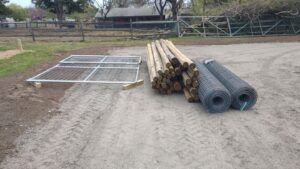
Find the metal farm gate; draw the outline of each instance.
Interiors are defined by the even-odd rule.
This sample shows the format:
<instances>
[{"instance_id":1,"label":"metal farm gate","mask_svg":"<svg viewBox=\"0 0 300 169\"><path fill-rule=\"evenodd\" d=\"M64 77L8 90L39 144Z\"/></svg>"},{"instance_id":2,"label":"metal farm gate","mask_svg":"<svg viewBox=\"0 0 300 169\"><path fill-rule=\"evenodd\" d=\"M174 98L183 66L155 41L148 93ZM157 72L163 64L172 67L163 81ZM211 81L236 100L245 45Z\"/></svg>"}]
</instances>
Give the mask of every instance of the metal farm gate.
<instances>
[{"instance_id":1,"label":"metal farm gate","mask_svg":"<svg viewBox=\"0 0 300 169\"><path fill-rule=\"evenodd\" d=\"M208 36L219 37L250 36L256 36L277 35L300 34L300 17L288 18L282 18L271 16L262 16L258 18L250 20L251 19L238 19L233 17L217 16L178 16L178 37L187 36L200 36L204 37Z\"/></svg>"},{"instance_id":2,"label":"metal farm gate","mask_svg":"<svg viewBox=\"0 0 300 169\"><path fill-rule=\"evenodd\" d=\"M118 84L127 84L136 82L138 79L139 69L141 61L141 56L117 56L95 55L71 55L71 56L61 61L57 65L27 80L29 82L38 82L42 83L47 82L75 83L95 83Z\"/></svg>"}]
</instances>

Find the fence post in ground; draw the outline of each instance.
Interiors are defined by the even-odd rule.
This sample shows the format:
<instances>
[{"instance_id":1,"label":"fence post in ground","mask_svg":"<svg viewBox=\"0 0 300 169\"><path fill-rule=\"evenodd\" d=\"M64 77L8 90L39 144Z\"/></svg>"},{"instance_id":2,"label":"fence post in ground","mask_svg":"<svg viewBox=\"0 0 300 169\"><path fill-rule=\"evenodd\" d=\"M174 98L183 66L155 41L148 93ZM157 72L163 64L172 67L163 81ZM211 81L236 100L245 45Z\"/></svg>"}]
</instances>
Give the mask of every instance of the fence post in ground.
<instances>
[{"instance_id":1,"label":"fence post in ground","mask_svg":"<svg viewBox=\"0 0 300 169\"><path fill-rule=\"evenodd\" d=\"M80 20L80 28L82 39L83 43L85 41L85 37L84 33L83 26L82 22Z\"/></svg>"},{"instance_id":2,"label":"fence post in ground","mask_svg":"<svg viewBox=\"0 0 300 169\"><path fill-rule=\"evenodd\" d=\"M264 35L264 34L261 23L259 18L258 17L258 21L260 28L261 34Z\"/></svg>"},{"instance_id":3,"label":"fence post in ground","mask_svg":"<svg viewBox=\"0 0 300 169\"><path fill-rule=\"evenodd\" d=\"M231 28L230 19L226 16L227 23L228 25L229 33L230 37L232 37L232 33Z\"/></svg>"},{"instance_id":4,"label":"fence post in ground","mask_svg":"<svg viewBox=\"0 0 300 169\"><path fill-rule=\"evenodd\" d=\"M252 20L248 21L251 22L249 24L251 32L251 35L254 36L253 29L252 24L253 26L253 24Z\"/></svg>"},{"instance_id":5,"label":"fence post in ground","mask_svg":"<svg viewBox=\"0 0 300 169\"><path fill-rule=\"evenodd\" d=\"M177 36L180 37L181 36L180 33L180 18L181 17L177 16Z\"/></svg>"},{"instance_id":6,"label":"fence post in ground","mask_svg":"<svg viewBox=\"0 0 300 169\"><path fill-rule=\"evenodd\" d=\"M130 19L130 27L131 39L133 39L133 30L132 19Z\"/></svg>"},{"instance_id":7,"label":"fence post in ground","mask_svg":"<svg viewBox=\"0 0 300 169\"><path fill-rule=\"evenodd\" d=\"M32 32L31 31L33 41L37 41L35 39L35 35L33 29Z\"/></svg>"},{"instance_id":8,"label":"fence post in ground","mask_svg":"<svg viewBox=\"0 0 300 169\"><path fill-rule=\"evenodd\" d=\"M35 37L34 30L32 28L32 22L30 20L29 26L30 28L29 29L32 36L33 41L35 41Z\"/></svg>"},{"instance_id":9,"label":"fence post in ground","mask_svg":"<svg viewBox=\"0 0 300 169\"><path fill-rule=\"evenodd\" d=\"M295 31L294 25L291 19L290 18L290 22L292 29L294 33L295 35L296 33L296 29Z\"/></svg>"},{"instance_id":10,"label":"fence post in ground","mask_svg":"<svg viewBox=\"0 0 300 169\"><path fill-rule=\"evenodd\" d=\"M202 16L202 22L203 32L203 36L206 37L205 23L204 16Z\"/></svg>"}]
</instances>

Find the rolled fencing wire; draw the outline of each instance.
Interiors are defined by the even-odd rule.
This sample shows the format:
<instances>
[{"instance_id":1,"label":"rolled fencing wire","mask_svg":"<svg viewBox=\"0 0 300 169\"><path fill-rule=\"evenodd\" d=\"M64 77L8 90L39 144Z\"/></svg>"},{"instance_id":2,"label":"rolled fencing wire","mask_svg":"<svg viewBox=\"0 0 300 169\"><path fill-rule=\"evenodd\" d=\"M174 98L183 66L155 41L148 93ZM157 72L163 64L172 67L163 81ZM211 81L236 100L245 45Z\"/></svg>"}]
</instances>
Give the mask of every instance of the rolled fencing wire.
<instances>
[{"instance_id":1,"label":"rolled fencing wire","mask_svg":"<svg viewBox=\"0 0 300 169\"><path fill-rule=\"evenodd\" d=\"M210 112L222 112L227 111L231 104L231 97L230 93L220 81L210 72L200 60L193 60L195 63L200 73L201 74L197 77L199 82L198 92L201 102L206 109Z\"/></svg>"},{"instance_id":2,"label":"rolled fencing wire","mask_svg":"<svg viewBox=\"0 0 300 169\"><path fill-rule=\"evenodd\" d=\"M232 97L232 106L233 108L241 110L241 111L246 110L252 107L256 103L257 99L257 93L255 89L235 74L216 61L211 59L209 59L204 61L204 63L207 68L224 86L229 90Z\"/></svg>"}]
</instances>

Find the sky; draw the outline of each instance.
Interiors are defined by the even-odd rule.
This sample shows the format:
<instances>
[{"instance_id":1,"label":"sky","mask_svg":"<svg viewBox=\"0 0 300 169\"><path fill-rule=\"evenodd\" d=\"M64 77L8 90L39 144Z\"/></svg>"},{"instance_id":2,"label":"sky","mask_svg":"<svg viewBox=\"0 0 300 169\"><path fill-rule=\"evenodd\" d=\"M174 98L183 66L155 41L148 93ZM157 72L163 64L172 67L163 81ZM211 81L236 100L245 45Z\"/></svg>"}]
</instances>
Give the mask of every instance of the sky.
<instances>
[{"instance_id":1,"label":"sky","mask_svg":"<svg viewBox=\"0 0 300 169\"><path fill-rule=\"evenodd\" d=\"M30 7L34 6L31 2L31 0L9 0L9 4L12 3L14 3L22 6L23 7ZM102 0L98 0L99 3L102 3Z\"/></svg>"},{"instance_id":2,"label":"sky","mask_svg":"<svg viewBox=\"0 0 300 169\"><path fill-rule=\"evenodd\" d=\"M9 0L9 4L10 4L12 3L17 4L23 7L30 7L34 5L31 3L31 0Z\"/></svg>"}]
</instances>

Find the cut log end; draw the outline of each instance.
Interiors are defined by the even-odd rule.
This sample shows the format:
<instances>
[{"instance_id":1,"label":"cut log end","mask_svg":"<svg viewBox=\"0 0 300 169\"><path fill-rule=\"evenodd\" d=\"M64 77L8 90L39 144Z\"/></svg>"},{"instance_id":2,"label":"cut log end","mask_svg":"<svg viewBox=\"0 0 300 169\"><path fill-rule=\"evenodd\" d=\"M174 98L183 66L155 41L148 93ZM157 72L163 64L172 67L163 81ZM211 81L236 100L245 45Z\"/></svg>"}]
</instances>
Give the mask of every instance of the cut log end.
<instances>
[{"instance_id":1,"label":"cut log end","mask_svg":"<svg viewBox=\"0 0 300 169\"><path fill-rule=\"evenodd\" d=\"M194 100L187 88L184 88L184 94L188 102L193 102Z\"/></svg>"}]
</instances>

